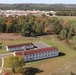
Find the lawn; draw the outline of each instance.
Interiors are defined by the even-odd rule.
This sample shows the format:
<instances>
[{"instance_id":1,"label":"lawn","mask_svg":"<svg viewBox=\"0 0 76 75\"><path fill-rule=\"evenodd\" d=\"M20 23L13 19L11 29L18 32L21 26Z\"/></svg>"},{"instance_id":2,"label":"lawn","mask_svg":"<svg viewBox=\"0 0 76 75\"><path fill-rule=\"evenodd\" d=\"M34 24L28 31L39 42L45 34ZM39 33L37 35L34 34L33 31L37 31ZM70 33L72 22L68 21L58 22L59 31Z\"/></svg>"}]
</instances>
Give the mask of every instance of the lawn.
<instances>
[{"instance_id":1,"label":"lawn","mask_svg":"<svg viewBox=\"0 0 76 75\"><path fill-rule=\"evenodd\" d=\"M68 20L72 20L76 21L76 16L56 16L57 18L62 19Z\"/></svg>"},{"instance_id":2,"label":"lawn","mask_svg":"<svg viewBox=\"0 0 76 75\"><path fill-rule=\"evenodd\" d=\"M51 75L76 75L76 56L67 63L58 70Z\"/></svg>"},{"instance_id":3,"label":"lawn","mask_svg":"<svg viewBox=\"0 0 76 75\"><path fill-rule=\"evenodd\" d=\"M45 59L43 60L35 61L27 63L26 63L28 67L31 67L36 68L40 70L42 70L42 72L34 74L37 75L49 75L53 73L58 69L68 62L70 60L76 56L76 52L68 47L68 45L63 42L65 41L61 41L55 38L55 35L50 36L50 35L46 36L40 36L36 38L32 38L25 40L27 39L23 40L1 40L4 50L6 53L5 48L6 44L7 45L21 43L34 42L42 41L50 45L50 46L54 46L58 47L60 53L61 51L62 55L57 57Z\"/></svg>"}]
</instances>

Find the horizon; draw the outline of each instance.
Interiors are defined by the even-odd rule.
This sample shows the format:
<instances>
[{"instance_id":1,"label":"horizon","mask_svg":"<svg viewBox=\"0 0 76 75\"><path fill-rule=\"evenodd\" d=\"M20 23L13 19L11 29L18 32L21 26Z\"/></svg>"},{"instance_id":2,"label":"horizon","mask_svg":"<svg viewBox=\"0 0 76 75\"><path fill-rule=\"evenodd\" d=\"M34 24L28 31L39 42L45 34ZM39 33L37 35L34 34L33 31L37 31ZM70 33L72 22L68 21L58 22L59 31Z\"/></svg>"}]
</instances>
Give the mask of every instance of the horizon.
<instances>
[{"instance_id":1,"label":"horizon","mask_svg":"<svg viewBox=\"0 0 76 75\"><path fill-rule=\"evenodd\" d=\"M34 0L25 0L27 1L23 0L14 0L12 1L8 0L4 1L6 0L0 0L0 4L76 4L76 1L74 0L70 1L64 0L65 1L57 0L50 0L52 1L48 0L41 0L43 1L39 0L38 1Z\"/></svg>"},{"instance_id":2,"label":"horizon","mask_svg":"<svg viewBox=\"0 0 76 75\"><path fill-rule=\"evenodd\" d=\"M72 3L0 3L1 4L74 4ZM75 4L76 4L76 3L75 2Z\"/></svg>"}]
</instances>

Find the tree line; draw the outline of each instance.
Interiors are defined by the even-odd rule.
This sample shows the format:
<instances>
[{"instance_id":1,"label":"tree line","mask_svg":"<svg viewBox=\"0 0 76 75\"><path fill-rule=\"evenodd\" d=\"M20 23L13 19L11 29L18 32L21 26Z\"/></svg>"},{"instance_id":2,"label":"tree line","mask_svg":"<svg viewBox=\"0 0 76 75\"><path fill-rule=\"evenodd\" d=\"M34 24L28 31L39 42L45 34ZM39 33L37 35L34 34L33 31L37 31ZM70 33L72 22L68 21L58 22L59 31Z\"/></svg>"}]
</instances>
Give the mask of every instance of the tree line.
<instances>
[{"instance_id":1,"label":"tree line","mask_svg":"<svg viewBox=\"0 0 76 75\"><path fill-rule=\"evenodd\" d=\"M55 15L60 16L76 16L76 11L71 11L64 10L60 11L57 11L55 14Z\"/></svg>"},{"instance_id":2,"label":"tree line","mask_svg":"<svg viewBox=\"0 0 76 75\"><path fill-rule=\"evenodd\" d=\"M58 34L61 30L61 24L58 18L54 17L53 18L44 16L45 15L41 16L35 16L30 14L26 16L16 17L7 17L9 18L6 17L0 18L0 32L7 33L19 33L23 35L24 36L35 36L42 35L50 33L54 33Z\"/></svg>"},{"instance_id":3,"label":"tree line","mask_svg":"<svg viewBox=\"0 0 76 75\"><path fill-rule=\"evenodd\" d=\"M26 16L14 17L6 17L0 18L0 32L5 33L19 33L23 36L28 36L26 37L31 36L37 36L51 34L55 34L59 35L60 38L64 40L65 39L70 39L76 35L76 21L71 21L67 20L59 19L56 17L48 17L44 15L42 16L35 16L31 14L30 14Z\"/></svg>"},{"instance_id":4,"label":"tree line","mask_svg":"<svg viewBox=\"0 0 76 75\"><path fill-rule=\"evenodd\" d=\"M74 10L72 11L76 10L76 4L33 4L29 3L31 4L25 4L27 3L23 4L22 3L20 4L0 4L0 9L3 10L12 10L10 9L15 10L33 10L33 9L37 10L41 10L45 11L43 10L48 11L54 11L65 10L69 10L71 11Z\"/></svg>"}]
</instances>

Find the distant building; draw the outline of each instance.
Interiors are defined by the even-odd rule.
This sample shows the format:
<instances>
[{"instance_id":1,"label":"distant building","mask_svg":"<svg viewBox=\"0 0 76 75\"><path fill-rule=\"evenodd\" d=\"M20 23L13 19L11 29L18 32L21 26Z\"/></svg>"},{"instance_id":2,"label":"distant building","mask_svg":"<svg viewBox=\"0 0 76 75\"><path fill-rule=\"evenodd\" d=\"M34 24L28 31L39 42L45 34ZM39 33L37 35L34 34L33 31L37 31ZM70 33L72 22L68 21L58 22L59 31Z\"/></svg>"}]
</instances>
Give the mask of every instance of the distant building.
<instances>
[{"instance_id":1,"label":"distant building","mask_svg":"<svg viewBox=\"0 0 76 75\"><path fill-rule=\"evenodd\" d=\"M34 48L34 45L31 43L27 43L25 44L20 44L14 45L6 46L6 50L9 51L18 51L28 49Z\"/></svg>"},{"instance_id":2,"label":"distant building","mask_svg":"<svg viewBox=\"0 0 76 75\"><path fill-rule=\"evenodd\" d=\"M6 10L4 13L4 14L6 17L13 16L11 17L20 16L26 16L27 14L27 12L22 10L23 11L19 10Z\"/></svg>"},{"instance_id":3,"label":"distant building","mask_svg":"<svg viewBox=\"0 0 76 75\"><path fill-rule=\"evenodd\" d=\"M25 10L27 11L23 10L0 10L0 17L5 17L3 16L7 17L11 16L12 17L25 16L29 15L30 14L34 15L35 16L40 16L44 15L49 16L55 16L56 11L46 11L34 10Z\"/></svg>"},{"instance_id":4,"label":"distant building","mask_svg":"<svg viewBox=\"0 0 76 75\"><path fill-rule=\"evenodd\" d=\"M43 59L53 57L58 56L59 52L58 53L58 48L56 47L46 47L48 48L44 48L33 50L25 50L27 51L14 52L15 57L16 55L20 55L23 56L25 61L29 61Z\"/></svg>"}]
</instances>

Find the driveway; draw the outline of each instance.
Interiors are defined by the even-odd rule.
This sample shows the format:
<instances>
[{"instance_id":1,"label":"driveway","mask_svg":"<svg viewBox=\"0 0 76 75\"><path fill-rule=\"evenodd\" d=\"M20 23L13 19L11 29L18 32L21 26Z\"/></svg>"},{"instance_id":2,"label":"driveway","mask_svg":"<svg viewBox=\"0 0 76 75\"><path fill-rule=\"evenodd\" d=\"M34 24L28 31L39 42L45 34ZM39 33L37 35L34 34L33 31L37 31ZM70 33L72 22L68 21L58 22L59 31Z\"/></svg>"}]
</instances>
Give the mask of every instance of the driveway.
<instances>
[{"instance_id":1,"label":"driveway","mask_svg":"<svg viewBox=\"0 0 76 75\"><path fill-rule=\"evenodd\" d=\"M0 58L4 58L9 56L13 54L14 53L8 53L6 54L0 54Z\"/></svg>"}]
</instances>

